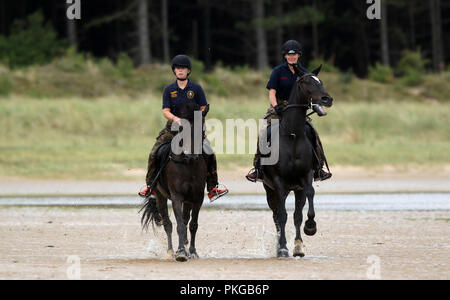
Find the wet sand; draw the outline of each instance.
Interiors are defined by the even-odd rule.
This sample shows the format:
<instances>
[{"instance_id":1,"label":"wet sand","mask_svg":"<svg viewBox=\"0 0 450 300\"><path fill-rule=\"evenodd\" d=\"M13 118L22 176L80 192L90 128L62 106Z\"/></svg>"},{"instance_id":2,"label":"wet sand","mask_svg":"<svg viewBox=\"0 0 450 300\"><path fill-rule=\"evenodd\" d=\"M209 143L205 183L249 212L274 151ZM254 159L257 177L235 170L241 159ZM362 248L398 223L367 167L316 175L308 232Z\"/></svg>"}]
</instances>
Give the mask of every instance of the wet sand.
<instances>
[{"instance_id":1,"label":"wet sand","mask_svg":"<svg viewBox=\"0 0 450 300\"><path fill-rule=\"evenodd\" d=\"M375 168L349 167L337 166L332 168L333 176L330 180L313 183L317 193L389 193L416 192L450 192L450 165L445 165L438 168L426 169L419 167L408 170L399 170L389 166L383 166ZM144 184L145 169L135 169L127 180L103 181L67 180L47 179L49 180L14 178L9 177L5 178L0 177L0 197L11 196L31 196L48 195L52 196L71 195L135 195ZM249 169L240 167L232 171L219 171L219 181L227 186L231 194L265 194L262 184L248 182L244 177Z\"/></svg>"},{"instance_id":2,"label":"wet sand","mask_svg":"<svg viewBox=\"0 0 450 300\"><path fill-rule=\"evenodd\" d=\"M77 278L77 269L82 279L294 279L450 279L450 211L406 212L351 212L317 211L318 233L312 237L303 236L306 248L306 257L299 259L275 259L276 239L270 211L205 210L201 212L197 243L197 251L201 258L183 263L165 259L166 239L162 228L146 233L141 231L137 209L114 208L0 207L0 279L60 279ZM292 256L294 232L292 214L290 210L287 229L288 247ZM174 231L174 242L177 246L176 235Z\"/></svg>"}]
</instances>

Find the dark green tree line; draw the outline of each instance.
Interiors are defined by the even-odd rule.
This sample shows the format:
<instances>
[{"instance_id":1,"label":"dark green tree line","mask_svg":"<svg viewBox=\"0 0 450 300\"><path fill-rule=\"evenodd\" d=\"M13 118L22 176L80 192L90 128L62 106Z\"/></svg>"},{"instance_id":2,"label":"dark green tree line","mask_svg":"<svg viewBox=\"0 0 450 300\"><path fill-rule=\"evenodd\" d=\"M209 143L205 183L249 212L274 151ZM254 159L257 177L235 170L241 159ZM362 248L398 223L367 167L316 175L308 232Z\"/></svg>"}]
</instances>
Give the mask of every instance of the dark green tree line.
<instances>
[{"instance_id":1,"label":"dark green tree line","mask_svg":"<svg viewBox=\"0 0 450 300\"><path fill-rule=\"evenodd\" d=\"M10 64L23 59L19 64L26 64L27 57L20 48L28 42L19 32L17 22L23 22L36 11L41 11L41 29L53 33L58 41L65 40L56 47L72 45L82 52L87 52L98 57L107 56L116 60L120 53L126 52L132 57L136 65L147 64L153 62L168 62L174 54L185 53L203 61L207 70L219 62L228 65L249 65L256 68L266 68L281 62L280 47L286 39L298 39L305 48L304 62L321 58L343 70L351 70L361 76L366 76L369 68L379 61L387 66L397 66L405 50L420 50L423 57L431 62L428 68L438 72L443 70L450 59L445 51L450 48L450 2L438 0L382 0L382 20L369 20L366 15L368 4L363 0L302 0L298 1L272 0L111 0L107 2L96 0L82 1L81 20L68 21L65 14L67 5L63 0L38 1L24 0L11 1L0 0L0 58L2 62ZM42 55L51 57L61 52L49 45ZM44 40L49 40L48 34L40 33ZM48 46L36 43L36 48ZM33 63L42 63L43 59L38 59Z\"/></svg>"}]
</instances>

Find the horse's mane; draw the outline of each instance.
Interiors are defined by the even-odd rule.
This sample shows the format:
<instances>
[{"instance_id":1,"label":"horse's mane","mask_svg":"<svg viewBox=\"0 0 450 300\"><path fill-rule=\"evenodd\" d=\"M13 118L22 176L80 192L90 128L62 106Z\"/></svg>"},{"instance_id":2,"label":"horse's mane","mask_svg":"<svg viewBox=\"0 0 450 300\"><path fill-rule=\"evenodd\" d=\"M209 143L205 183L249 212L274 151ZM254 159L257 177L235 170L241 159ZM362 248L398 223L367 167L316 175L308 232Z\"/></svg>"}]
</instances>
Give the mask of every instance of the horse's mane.
<instances>
[{"instance_id":1,"label":"horse's mane","mask_svg":"<svg viewBox=\"0 0 450 300\"><path fill-rule=\"evenodd\" d=\"M291 91L288 101L288 103L295 103L302 104L306 104L305 98L306 99L304 94L299 87L299 81L297 80L294 84L294 85ZM299 101L300 100L302 101Z\"/></svg>"}]
</instances>

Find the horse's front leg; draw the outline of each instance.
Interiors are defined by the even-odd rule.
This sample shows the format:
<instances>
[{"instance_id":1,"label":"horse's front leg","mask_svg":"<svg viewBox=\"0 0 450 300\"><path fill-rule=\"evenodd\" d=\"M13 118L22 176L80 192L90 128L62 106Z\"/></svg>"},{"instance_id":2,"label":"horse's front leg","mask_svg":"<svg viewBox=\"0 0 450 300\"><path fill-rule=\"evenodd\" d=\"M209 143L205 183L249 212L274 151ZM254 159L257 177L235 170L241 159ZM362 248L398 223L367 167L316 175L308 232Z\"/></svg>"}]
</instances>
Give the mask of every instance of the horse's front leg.
<instances>
[{"instance_id":1,"label":"horse's front leg","mask_svg":"<svg viewBox=\"0 0 450 300\"><path fill-rule=\"evenodd\" d=\"M306 202L306 195L304 190L298 190L296 191L295 192L295 203L294 222L296 230L295 245L295 246L293 253L294 258L298 256L302 258L305 254L304 253L304 248L303 241L301 237L301 232L300 228L303 220L303 208Z\"/></svg>"},{"instance_id":2,"label":"horse's front leg","mask_svg":"<svg viewBox=\"0 0 450 300\"><path fill-rule=\"evenodd\" d=\"M185 223L183 218L182 203L183 197L180 195L175 195L172 200L172 204L177 224L177 230L179 241L179 245L178 250L175 255L175 259L180 262L188 261L188 254L185 249L185 242L187 238L187 231Z\"/></svg>"},{"instance_id":3,"label":"horse's front leg","mask_svg":"<svg viewBox=\"0 0 450 300\"><path fill-rule=\"evenodd\" d=\"M313 181L313 171L311 171L308 177L308 182L305 188L306 197L308 198L308 204L309 204L307 216L308 216L308 220L305 223L304 229L304 233L309 236L313 236L317 232L317 228L316 223L314 220L315 217L314 202L315 191L312 183Z\"/></svg>"},{"instance_id":4,"label":"horse's front leg","mask_svg":"<svg viewBox=\"0 0 450 300\"><path fill-rule=\"evenodd\" d=\"M277 255L279 257L289 257L289 254L287 246L285 226L288 218L285 206L286 199L289 192L284 187L279 180L274 180L274 186L278 197L276 212L276 216L277 222L279 226L279 247Z\"/></svg>"},{"instance_id":5,"label":"horse's front leg","mask_svg":"<svg viewBox=\"0 0 450 300\"><path fill-rule=\"evenodd\" d=\"M182 206L183 208L183 217L184 223L187 229L188 223L189 225L190 216L192 208L192 204L190 203L184 202ZM185 245L188 245L189 241L188 242L188 238L186 238L185 243Z\"/></svg>"},{"instance_id":6,"label":"horse's front leg","mask_svg":"<svg viewBox=\"0 0 450 300\"><path fill-rule=\"evenodd\" d=\"M191 236L191 241L189 251L192 259L200 258L199 257L196 251L195 241L196 239L196 234L198 227L198 220L199 212L201 208L203 200L203 195L201 195L202 199L200 203L195 203L193 206L192 213L192 217L189 226L189 228Z\"/></svg>"}]
</instances>

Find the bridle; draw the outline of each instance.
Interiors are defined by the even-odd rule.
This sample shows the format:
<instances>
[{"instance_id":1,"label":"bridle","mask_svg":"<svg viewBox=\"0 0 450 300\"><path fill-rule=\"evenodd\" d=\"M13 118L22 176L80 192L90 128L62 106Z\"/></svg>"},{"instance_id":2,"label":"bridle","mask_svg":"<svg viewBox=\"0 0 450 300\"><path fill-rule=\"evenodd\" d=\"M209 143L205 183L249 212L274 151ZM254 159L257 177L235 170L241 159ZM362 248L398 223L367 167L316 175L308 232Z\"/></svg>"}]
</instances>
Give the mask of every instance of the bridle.
<instances>
[{"instance_id":1,"label":"bridle","mask_svg":"<svg viewBox=\"0 0 450 300\"><path fill-rule=\"evenodd\" d=\"M283 108L282 113L283 111L283 113L289 109L294 108L303 108L312 109L312 98L310 98L310 102L309 103L301 104L289 104ZM299 85L300 93L306 96L307 95L302 86L303 85ZM297 83L301 83L302 82L304 77L309 74L304 74L304 75L300 77L297 81Z\"/></svg>"},{"instance_id":2,"label":"bridle","mask_svg":"<svg viewBox=\"0 0 450 300\"><path fill-rule=\"evenodd\" d=\"M312 98L310 98L310 102L309 103L299 104L289 104L283 108L282 113L290 109L295 109L302 108L302 109L306 108L307 110L312 108L313 107ZM300 93L306 96L308 94L306 94L302 85L299 85ZM304 77L309 74L304 74L304 75L297 79L297 84L301 83ZM295 133L292 133L288 134L283 134L281 135L288 136L293 138L297 137ZM307 115L307 117L315 113L315 110ZM283 128L282 124L280 122L280 128ZM287 132L289 131L287 130L286 130Z\"/></svg>"},{"instance_id":3,"label":"bridle","mask_svg":"<svg viewBox=\"0 0 450 300\"><path fill-rule=\"evenodd\" d=\"M199 160L202 155L203 154L189 154L184 151L183 152L179 154L175 154L171 151L170 150L169 159L175 163L180 164L185 164L187 165L193 162L195 162ZM205 137L205 130L202 130L202 152L203 150L203 144Z\"/></svg>"}]
</instances>

